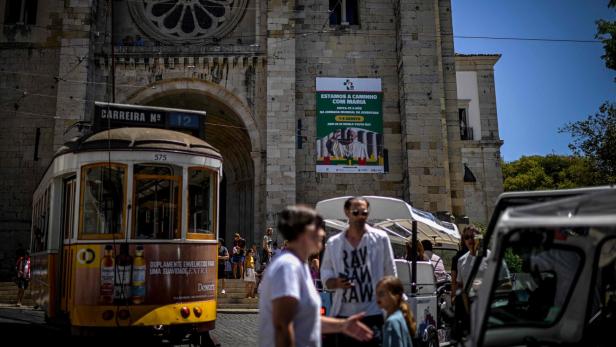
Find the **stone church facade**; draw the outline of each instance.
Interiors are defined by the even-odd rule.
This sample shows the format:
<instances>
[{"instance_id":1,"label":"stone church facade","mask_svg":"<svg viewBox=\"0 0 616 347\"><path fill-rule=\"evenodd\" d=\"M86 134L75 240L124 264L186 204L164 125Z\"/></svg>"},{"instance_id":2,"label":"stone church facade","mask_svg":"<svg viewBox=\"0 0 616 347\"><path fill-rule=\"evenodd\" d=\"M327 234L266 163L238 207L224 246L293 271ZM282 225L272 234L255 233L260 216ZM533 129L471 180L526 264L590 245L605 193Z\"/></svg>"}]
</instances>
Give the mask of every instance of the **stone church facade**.
<instances>
[{"instance_id":1,"label":"stone church facade","mask_svg":"<svg viewBox=\"0 0 616 347\"><path fill-rule=\"evenodd\" d=\"M502 186L498 126L493 69L499 55L456 55L454 49L450 0L385 1L381 0L172 0L166 1L38 0L0 0L0 20L4 20L0 40L0 175L0 234L3 240L0 256L4 269L11 263L15 247L29 244L32 193L55 151L66 139L78 135L92 118L95 101L192 109L207 112L204 138L223 154L225 174L221 191L221 235L228 239L235 231L247 236L249 241L258 240L266 226L273 225L278 211L288 204L299 202L313 204L319 200L342 195L381 195L402 198L421 209L456 216L458 221L486 222ZM373 174L337 174L316 172L316 79L320 77L379 78L382 86L383 148L387 150L386 172Z\"/></svg>"}]
</instances>

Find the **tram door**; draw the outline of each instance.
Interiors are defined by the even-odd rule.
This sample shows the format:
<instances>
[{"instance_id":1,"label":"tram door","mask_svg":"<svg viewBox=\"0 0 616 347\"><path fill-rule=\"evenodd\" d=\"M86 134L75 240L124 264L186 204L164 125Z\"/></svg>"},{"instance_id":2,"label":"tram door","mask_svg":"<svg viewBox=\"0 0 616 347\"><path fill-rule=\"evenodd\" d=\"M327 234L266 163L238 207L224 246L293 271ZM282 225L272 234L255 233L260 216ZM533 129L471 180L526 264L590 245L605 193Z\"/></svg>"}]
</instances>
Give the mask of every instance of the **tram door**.
<instances>
[{"instance_id":1,"label":"tram door","mask_svg":"<svg viewBox=\"0 0 616 347\"><path fill-rule=\"evenodd\" d=\"M57 282L57 293L60 293L55 297L59 299L59 306L61 312L67 312L69 299L72 276L71 277L72 260L73 258L68 248L65 249L65 242L71 239L74 230L75 212L76 177L73 176L63 180L62 211L62 231L59 235L59 259L58 266L59 268Z\"/></svg>"},{"instance_id":2,"label":"tram door","mask_svg":"<svg viewBox=\"0 0 616 347\"><path fill-rule=\"evenodd\" d=\"M134 186L134 198L133 237L140 239L157 239L161 240L181 238L181 210L180 206L181 186L181 168L170 165L135 165Z\"/></svg>"}]
</instances>

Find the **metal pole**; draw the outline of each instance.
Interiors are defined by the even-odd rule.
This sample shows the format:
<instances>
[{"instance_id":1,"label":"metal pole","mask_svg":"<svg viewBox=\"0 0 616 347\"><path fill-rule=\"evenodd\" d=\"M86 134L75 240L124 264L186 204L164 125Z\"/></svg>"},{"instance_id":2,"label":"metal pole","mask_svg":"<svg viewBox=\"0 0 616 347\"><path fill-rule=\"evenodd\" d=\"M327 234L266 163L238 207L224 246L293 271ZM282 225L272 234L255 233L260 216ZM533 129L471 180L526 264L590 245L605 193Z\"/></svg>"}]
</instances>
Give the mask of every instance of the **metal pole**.
<instances>
[{"instance_id":1,"label":"metal pole","mask_svg":"<svg viewBox=\"0 0 616 347\"><path fill-rule=\"evenodd\" d=\"M412 222L411 251L411 294L417 294L417 272L416 274L417 266L417 249L416 245L417 241L417 221L413 220Z\"/></svg>"}]
</instances>

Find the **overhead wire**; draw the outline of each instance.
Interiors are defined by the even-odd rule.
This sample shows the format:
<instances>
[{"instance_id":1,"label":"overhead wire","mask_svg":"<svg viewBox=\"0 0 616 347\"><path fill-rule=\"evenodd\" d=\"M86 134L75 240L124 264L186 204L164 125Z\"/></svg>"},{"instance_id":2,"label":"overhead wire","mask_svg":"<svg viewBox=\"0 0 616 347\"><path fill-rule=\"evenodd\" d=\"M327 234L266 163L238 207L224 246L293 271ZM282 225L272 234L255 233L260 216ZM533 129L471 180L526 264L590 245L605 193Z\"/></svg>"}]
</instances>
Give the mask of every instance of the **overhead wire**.
<instances>
[{"instance_id":1,"label":"overhead wire","mask_svg":"<svg viewBox=\"0 0 616 347\"><path fill-rule=\"evenodd\" d=\"M274 37L270 34L239 35L243 37L255 38L262 37L277 39L267 45L282 43L288 40L294 40L300 38L305 38L311 35L332 34L355 34L362 37L391 37L391 33L378 33L372 32L367 28L368 32L339 30L337 28L331 29L326 28L333 10L323 11L317 11L311 10L310 13L329 13L320 30L300 33L295 32L289 37ZM451 35L455 39L475 39L544 42L567 43L604 43L599 40L593 40L558 38L524 37L510 36L499 36L453 35L453 33L440 33L444 35ZM60 53L62 55L77 57L77 63L61 76L55 76L23 72L7 71L0 71L0 74L7 74L37 76L54 78L56 85L59 81L70 83L107 85L107 82L69 80L65 79L70 74L86 60L87 56L81 56L72 54ZM109 15L105 19L105 29L103 42L69 45L47 45L39 47L33 46L19 46L15 47L5 46L0 46L0 50L5 49L40 49L82 47L94 47L105 44L110 35L107 30ZM25 90L16 99L0 102L0 106L14 103L17 109L21 101L29 95L47 97L51 96L39 93L48 87L43 87L31 92ZM159 52L126 52L116 53L113 63L118 55L123 56L151 54L162 55L161 46L144 46L144 50L151 49L155 50L159 48ZM191 45L192 48L199 47L217 47L226 46L237 47L237 44L208 43L201 45ZM261 54L265 52L256 50L252 52L221 52L225 54ZM165 52L165 54L206 54L209 52ZM79 31L91 33L91 30L83 30L57 27L60 31ZM362 50L361 53L384 52L383 48L373 50ZM52 26L35 26L34 27L54 30ZM140 85L120 84L124 86L145 87ZM412 34L398 34L398 36L415 36ZM337 7L342 1L338 0L333 8ZM235 35L229 35L224 38L233 38ZM113 45L113 36L108 44ZM299 12L299 8L288 12ZM271 55L275 58L280 57L276 54ZM98 53L99 58L105 54ZM427 36L423 32L420 36ZM123 46L127 47L137 47L135 46Z\"/></svg>"}]
</instances>

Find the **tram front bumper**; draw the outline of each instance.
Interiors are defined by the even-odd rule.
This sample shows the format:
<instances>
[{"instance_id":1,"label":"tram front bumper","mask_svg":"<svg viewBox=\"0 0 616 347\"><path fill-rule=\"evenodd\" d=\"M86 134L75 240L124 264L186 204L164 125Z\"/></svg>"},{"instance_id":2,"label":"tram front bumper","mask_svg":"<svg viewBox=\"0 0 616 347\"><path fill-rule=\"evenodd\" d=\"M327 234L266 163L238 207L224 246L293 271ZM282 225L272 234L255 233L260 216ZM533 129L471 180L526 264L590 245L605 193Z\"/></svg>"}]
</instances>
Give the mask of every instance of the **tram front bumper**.
<instances>
[{"instance_id":1,"label":"tram front bumper","mask_svg":"<svg viewBox=\"0 0 616 347\"><path fill-rule=\"evenodd\" d=\"M114 327L118 326L123 327L138 326L142 327L149 326L153 327L186 324L196 324L210 322L216 320L216 301L214 300L183 303L177 303L165 305L113 305L99 306L81 305L75 306L71 311L70 318L72 326L97 327Z\"/></svg>"}]
</instances>

